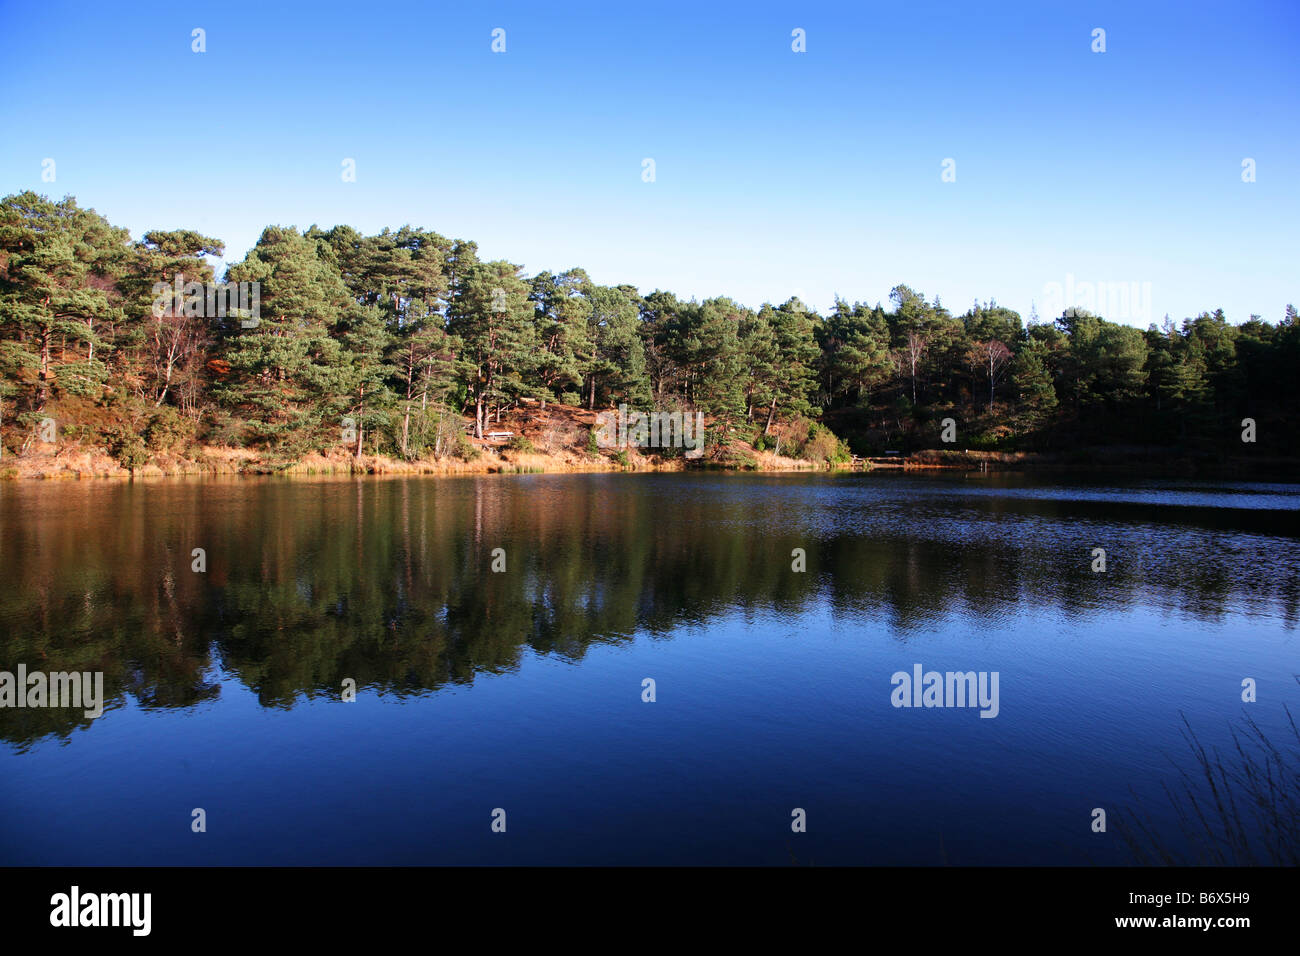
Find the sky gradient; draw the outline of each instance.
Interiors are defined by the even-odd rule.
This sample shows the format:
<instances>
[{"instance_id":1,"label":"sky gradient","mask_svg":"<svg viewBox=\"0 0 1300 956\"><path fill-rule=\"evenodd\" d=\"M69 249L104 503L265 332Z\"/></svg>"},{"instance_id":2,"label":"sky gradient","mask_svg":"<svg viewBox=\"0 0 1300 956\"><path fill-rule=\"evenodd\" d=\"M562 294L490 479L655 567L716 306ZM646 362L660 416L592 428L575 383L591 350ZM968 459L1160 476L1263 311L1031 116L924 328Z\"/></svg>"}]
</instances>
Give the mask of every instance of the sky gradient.
<instances>
[{"instance_id":1,"label":"sky gradient","mask_svg":"<svg viewBox=\"0 0 1300 956\"><path fill-rule=\"evenodd\" d=\"M1300 4L1293 2L1191 3L823 4L566 4L549 9L521 4L352 3L91 5L0 1L0 191L71 195L137 236L152 228L194 228L226 242L228 263L240 259L266 225L352 225L367 232L408 223L479 243L482 258L507 258L533 272L582 266L597 282L672 290L684 298L726 295L752 307L797 295L822 311L838 296L875 304L902 281L960 313L977 298L1040 314L1051 282L1151 283L1151 315L1107 316L1139 325L1222 307L1235 324L1256 313L1276 323L1289 301L1300 305L1300 71ZM506 53L491 52L493 28L506 30ZM1257 182L1242 182L1242 159L1255 159ZM190 50L195 27L206 30L206 53ZM806 30L806 53L791 51L794 28ZM356 182L341 180L343 159L356 161ZM940 181L946 158L955 159L956 182ZM1097 27L1106 30L1106 53L1091 51ZM641 180L644 158L655 159L655 182ZM56 181L41 181L45 158L55 159Z\"/></svg>"}]
</instances>

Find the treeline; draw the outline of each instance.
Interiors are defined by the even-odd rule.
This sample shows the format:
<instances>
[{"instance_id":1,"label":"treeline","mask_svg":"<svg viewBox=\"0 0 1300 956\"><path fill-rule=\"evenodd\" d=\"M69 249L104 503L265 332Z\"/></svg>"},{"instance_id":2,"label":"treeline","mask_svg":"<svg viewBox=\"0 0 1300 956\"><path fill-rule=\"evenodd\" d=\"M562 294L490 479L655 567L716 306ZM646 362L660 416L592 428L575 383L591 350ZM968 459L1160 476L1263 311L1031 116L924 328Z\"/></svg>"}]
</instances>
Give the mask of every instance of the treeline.
<instances>
[{"instance_id":1,"label":"treeline","mask_svg":"<svg viewBox=\"0 0 1300 956\"><path fill-rule=\"evenodd\" d=\"M29 448L42 418L56 418L61 438L104 447L128 467L198 445L250 447L286 460L348 443L349 450L412 458L470 453L461 416L471 416L475 434L525 399L585 406L702 410L714 424L707 439L715 444L736 430L761 448L773 443L778 422L815 439L827 421L859 452L937 445L942 418L958 420L964 447L1038 450L1068 443L1239 444L1240 418L1255 417L1260 431L1290 440L1299 419L1289 375L1300 355L1300 330L1292 307L1276 326L1256 317L1232 326L1220 311L1142 331L1073 309L1051 322L1036 322L989 301L956 315L903 284L892 290L889 309L840 301L822 317L797 299L753 310L724 297L684 303L671 293L597 284L581 269L528 276L512 262L480 260L476 244L408 226L366 237L350 227L267 228L243 261L228 267L225 282L259 284L259 315L211 315L198 294L175 295L176 281L211 284L215 278L206 257L224 254L221 241L190 230L152 231L136 242L92 210L26 192L0 202L0 432L7 454Z\"/></svg>"}]
</instances>

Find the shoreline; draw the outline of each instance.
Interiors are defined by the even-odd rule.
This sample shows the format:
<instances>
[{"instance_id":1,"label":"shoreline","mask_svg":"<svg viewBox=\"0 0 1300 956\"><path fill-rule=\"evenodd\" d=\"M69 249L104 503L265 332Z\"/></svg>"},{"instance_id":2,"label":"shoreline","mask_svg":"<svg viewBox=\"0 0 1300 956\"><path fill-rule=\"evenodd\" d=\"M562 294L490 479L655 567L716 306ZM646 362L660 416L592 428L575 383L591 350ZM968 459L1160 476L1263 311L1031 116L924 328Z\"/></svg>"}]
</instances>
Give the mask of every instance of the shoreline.
<instances>
[{"instance_id":1,"label":"shoreline","mask_svg":"<svg viewBox=\"0 0 1300 956\"><path fill-rule=\"evenodd\" d=\"M208 448L199 457L161 456L132 471L120 465L103 450L0 459L0 481L44 480L48 481L153 478L215 477L410 476L419 475L444 477L495 474L562 474L696 471L809 472L833 470L824 465L755 451L743 460L708 461L697 465L678 458L626 454L624 461L605 455L594 456L575 452L552 454L505 449L482 451L471 461L457 458L406 460L380 455L312 454L293 461L265 459L245 449Z\"/></svg>"},{"instance_id":2,"label":"shoreline","mask_svg":"<svg viewBox=\"0 0 1300 956\"><path fill-rule=\"evenodd\" d=\"M565 474L666 472L761 473L915 473L919 472L1014 473L1086 473L1154 477L1300 481L1300 459L1280 457L1216 458L1164 449L1086 449L1063 453L924 450L895 457L866 456L842 463L811 462L746 449L742 457L695 461L630 454L622 461L612 456L567 452L560 454L488 449L469 461L454 458L407 461L380 455L312 454L291 462L265 459L247 449L209 447L196 457L162 456L131 472L100 449L0 459L0 481L44 480L49 481L150 478L337 477L427 476L442 477L496 474Z\"/></svg>"}]
</instances>

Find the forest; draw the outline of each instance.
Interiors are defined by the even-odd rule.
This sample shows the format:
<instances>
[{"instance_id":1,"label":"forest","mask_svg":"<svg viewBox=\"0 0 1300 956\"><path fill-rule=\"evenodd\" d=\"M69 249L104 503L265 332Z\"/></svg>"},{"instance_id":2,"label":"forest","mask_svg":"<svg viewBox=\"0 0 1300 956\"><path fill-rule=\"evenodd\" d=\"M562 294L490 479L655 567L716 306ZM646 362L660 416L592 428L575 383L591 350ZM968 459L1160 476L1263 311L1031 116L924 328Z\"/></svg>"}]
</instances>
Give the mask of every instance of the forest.
<instances>
[{"instance_id":1,"label":"forest","mask_svg":"<svg viewBox=\"0 0 1300 956\"><path fill-rule=\"evenodd\" d=\"M520 405L702 411L709 423L705 446L718 452L733 435L761 450L790 435L784 453L829 464L857 455L941 447L941 421L956 420L961 448L1025 452L1141 445L1221 458L1243 448L1243 419L1253 420L1253 438L1275 455L1291 455L1300 418L1291 378L1300 361L1300 325L1293 305L1273 322L1254 314L1234 324L1218 309L1140 329L1074 307L1046 320L978 300L959 315L907 284L893 287L887 305L837 300L822 316L795 297L755 309L724 297L684 301L671 292L597 283L581 268L530 275L508 260L481 260L476 243L406 225L367 236L344 224L327 229L268 226L243 260L230 265L220 280L257 288L257 319L233 307L216 316L190 288L217 282L209 258L224 255L223 242L188 229L147 231L140 240L76 201L22 192L0 201L0 445L5 456L22 456L41 440L40 424L53 419L60 442L104 449L131 470L160 454L185 455L204 447L251 448L280 463L333 449L410 460L475 456L475 439Z\"/></svg>"}]
</instances>

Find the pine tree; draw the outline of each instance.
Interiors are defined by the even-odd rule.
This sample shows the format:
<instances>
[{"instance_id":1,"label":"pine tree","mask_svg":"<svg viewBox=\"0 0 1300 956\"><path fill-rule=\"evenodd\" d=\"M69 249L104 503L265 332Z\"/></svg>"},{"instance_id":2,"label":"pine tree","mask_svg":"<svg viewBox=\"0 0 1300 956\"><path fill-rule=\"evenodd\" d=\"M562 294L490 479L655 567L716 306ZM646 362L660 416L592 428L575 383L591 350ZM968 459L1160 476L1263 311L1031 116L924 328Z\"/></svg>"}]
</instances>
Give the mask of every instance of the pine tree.
<instances>
[{"instance_id":1,"label":"pine tree","mask_svg":"<svg viewBox=\"0 0 1300 956\"><path fill-rule=\"evenodd\" d=\"M1021 348L1012 363L1012 386L1018 398L1020 418L1027 429L1032 430L1041 427L1049 418L1057 405L1057 396L1047 358L1049 347L1040 341L1031 341Z\"/></svg>"},{"instance_id":2,"label":"pine tree","mask_svg":"<svg viewBox=\"0 0 1300 956\"><path fill-rule=\"evenodd\" d=\"M589 409L595 409L599 385L611 401L623 401L635 405L646 405L651 399L643 345L640 335L638 308L624 290L588 283L582 292L590 307L588 322L592 340L592 358L586 370L586 390Z\"/></svg>"},{"instance_id":3,"label":"pine tree","mask_svg":"<svg viewBox=\"0 0 1300 956\"><path fill-rule=\"evenodd\" d=\"M576 390L581 387L585 370L591 366L594 353L591 326L592 304L582 291L590 282L582 269L572 269L557 277L548 272L541 273L532 280L529 298L535 308L534 323L537 331L538 349L533 368L534 379L541 386L543 403L567 390Z\"/></svg>"},{"instance_id":4,"label":"pine tree","mask_svg":"<svg viewBox=\"0 0 1300 956\"><path fill-rule=\"evenodd\" d=\"M532 307L528 300L529 287L521 277L521 267L504 261L467 265L458 262L452 293L448 330L462 341L461 357L468 373L467 396L475 411L475 437L482 438L490 406L506 399L518 388L520 368L532 348L535 334L531 320Z\"/></svg>"},{"instance_id":5,"label":"pine tree","mask_svg":"<svg viewBox=\"0 0 1300 956\"><path fill-rule=\"evenodd\" d=\"M261 314L256 328L229 328L223 340L223 358L230 371L216 389L224 406L241 418L251 436L289 454L305 450L313 441L329 444L337 441L344 412L353 406L354 378L338 332L349 330L351 324L342 320L349 305L355 305L339 272L318 249L319 240L308 239L292 228L268 227L245 259L228 270L228 281L259 281Z\"/></svg>"},{"instance_id":6,"label":"pine tree","mask_svg":"<svg viewBox=\"0 0 1300 956\"><path fill-rule=\"evenodd\" d=\"M0 255L7 261L0 275L0 332L8 344L0 354L6 378L14 382L20 408L42 411L58 380L67 388L81 391L106 379L106 368L95 360L97 348L102 356L105 344L99 329L124 317L114 285L129 261L128 232L111 225L93 210L80 208L71 196L56 203L31 191L6 198L0 205ZM73 343L74 360L67 369L67 342ZM84 357L75 353L84 348Z\"/></svg>"}]
</instances>

